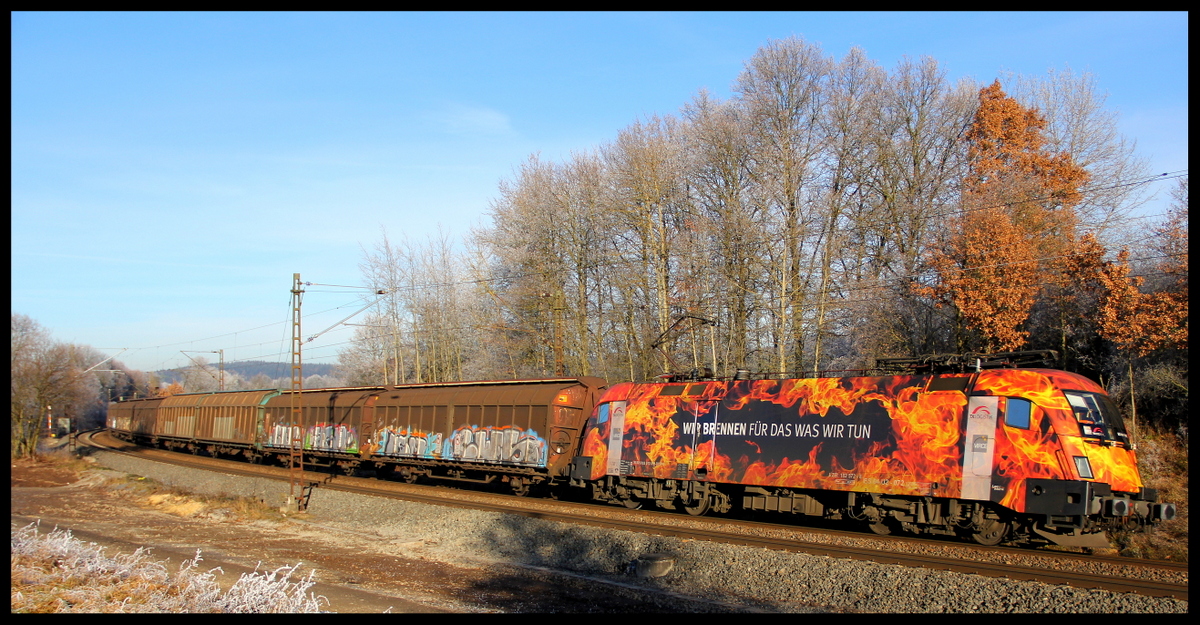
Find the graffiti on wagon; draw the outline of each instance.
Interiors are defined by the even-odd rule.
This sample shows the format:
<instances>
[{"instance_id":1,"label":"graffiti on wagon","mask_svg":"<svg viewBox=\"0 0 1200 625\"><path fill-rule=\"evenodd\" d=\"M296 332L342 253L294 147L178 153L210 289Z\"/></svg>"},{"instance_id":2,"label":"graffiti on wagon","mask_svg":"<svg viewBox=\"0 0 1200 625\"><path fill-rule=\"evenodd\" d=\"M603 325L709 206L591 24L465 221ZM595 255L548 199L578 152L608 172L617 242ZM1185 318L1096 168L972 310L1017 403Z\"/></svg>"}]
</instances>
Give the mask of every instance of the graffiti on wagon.
<instances>
[{"instance_id":1,"label":"graffiti on wagon","mask_svg":"<svg viewBox=\"0 0 1200 625\"><path fill-rule=\"evenodd\" d=\"M443 457L448 459L542 466L546 464L546 441L532 429L526 430L514 426L492 427L464 426L455 430L444 444Z\"/></svg>"}]
</instances>

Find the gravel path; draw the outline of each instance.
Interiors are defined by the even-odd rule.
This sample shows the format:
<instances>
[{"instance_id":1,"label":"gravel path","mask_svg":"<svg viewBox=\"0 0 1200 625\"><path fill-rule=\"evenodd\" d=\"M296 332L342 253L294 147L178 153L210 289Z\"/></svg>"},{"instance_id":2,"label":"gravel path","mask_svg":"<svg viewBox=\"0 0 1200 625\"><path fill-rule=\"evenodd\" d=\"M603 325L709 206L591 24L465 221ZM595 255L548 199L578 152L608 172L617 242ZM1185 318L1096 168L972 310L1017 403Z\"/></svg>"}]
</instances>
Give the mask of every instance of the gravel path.
<instances>
[{"instance_id":1,"label":"gravel path","mask_svg":"<svg viewBox=\"0 0 1200 625\"><path fill-rule=\"evenodd\" d=\"M727 545L566 524L525 517L346 494L317 488L309 504L310 523L352 535L369 536L394 553L460 565L477 566L481 563L508 563L540 574L548 570L583 578L622 593L622 589L654 590L661 593L663 610L671 610L676 600L680 609L698 609L781 612L996 612L1109 613L1120 612L1187 613L1188 601L1043 584ZM288 489L278 482L237 477L171 466L109 453L99 453L94 456L104 466L127 473L152 476L160 482L203 493L254 496L276 504ZM639 558L643 563L656 554L670 559L671 570L662 577L642 577L637 574Z\"/></svg>"}]
</instances>

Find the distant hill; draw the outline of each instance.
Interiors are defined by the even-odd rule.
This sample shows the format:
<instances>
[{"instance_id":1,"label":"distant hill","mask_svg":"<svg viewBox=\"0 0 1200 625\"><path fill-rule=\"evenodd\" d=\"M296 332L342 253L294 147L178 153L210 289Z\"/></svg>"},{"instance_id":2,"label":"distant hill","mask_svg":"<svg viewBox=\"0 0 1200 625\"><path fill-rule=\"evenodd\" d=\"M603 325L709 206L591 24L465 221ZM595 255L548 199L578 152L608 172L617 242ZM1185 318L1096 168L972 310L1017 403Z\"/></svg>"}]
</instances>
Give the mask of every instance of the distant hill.
<instances>
[{"instance_id":1,"label":"distant hill","mask_svg":"<svg viewBox=\"0 0 1200 625\"><path fill-rule=\"evenodd\" d=\"M260 361L245 361L243 362L230 363L225 366L226 371L235 372L244 378L249 379L261 373L271 378L290 378L292 374L290 363ZM337 365L322 363L303 363L302 372L305 377L314 375L331 376Z\"/></svg>"},{"instance_id":2,"label":"distant hill","mask_svg":"<svg viewBox=\"0 0 1200 625\"><path fill-rule=\"evenodd\" d=\"M247 380L261 374L273 380L290 380L292 373L290 363L259 361L239 361L225 364L225 371L235 373L240 377ZM316 375L333 377L337 365L324 363L303 363L302 372L305 378ZM182 381L182 369L170 369L153 372L166 383ZM218 365L217 361L206 363L215 369Z\"/></svg>"}]
</instances>

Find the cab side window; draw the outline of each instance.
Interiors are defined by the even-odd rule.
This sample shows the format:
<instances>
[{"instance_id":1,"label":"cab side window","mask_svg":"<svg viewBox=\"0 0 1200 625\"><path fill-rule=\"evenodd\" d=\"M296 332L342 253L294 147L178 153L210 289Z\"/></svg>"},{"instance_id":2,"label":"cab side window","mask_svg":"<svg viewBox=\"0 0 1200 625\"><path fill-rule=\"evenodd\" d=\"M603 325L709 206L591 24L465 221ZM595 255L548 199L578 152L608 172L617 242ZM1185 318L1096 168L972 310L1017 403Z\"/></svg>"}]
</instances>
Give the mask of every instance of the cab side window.
<instances>
[{"instance_id":1,"label":"cab side window","mask_svg":"<svg viewBox=\"0 0 1200 625\"><path fill-rule=\"evenodd\" d=\"M609 403L603 403L598 406L595 422L596 426L599 426L607 422L609 418Z\"/></svg>"},{"instance_id":2,"label":"cab side window","mask_svg":"<svg viewBox=\"0 0 1200 625\"><path fill-rule=\"evenodd\" d=\"M1029 400L1009 397L1006 402L1005 419L1005 424L1010 427L1025 429L1029 429L1031 421L1032 404Z\"/></svg>"}]
</instances>

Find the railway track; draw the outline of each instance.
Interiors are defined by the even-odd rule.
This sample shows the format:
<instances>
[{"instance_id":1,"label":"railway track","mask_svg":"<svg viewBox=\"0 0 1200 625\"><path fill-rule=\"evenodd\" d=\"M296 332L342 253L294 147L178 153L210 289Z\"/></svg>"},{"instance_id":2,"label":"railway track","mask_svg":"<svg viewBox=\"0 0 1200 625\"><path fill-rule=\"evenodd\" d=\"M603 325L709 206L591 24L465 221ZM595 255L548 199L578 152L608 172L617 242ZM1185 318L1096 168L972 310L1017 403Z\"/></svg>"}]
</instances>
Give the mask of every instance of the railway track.
<instances>
[{"instance_id":1,"label":"railway track","mask_svg":"<svg viewBox=\"0 0 1200 625\"><path fill-rule=\"evenodd\" d=\"M652 511L634 511L616 507L542 499L530 499L484 492L447 489L305 471L304 480L310 486L378 497L388 497L423 503L465 507L555 521L674 537L686 540L701 540L817 555L1045 583L1188 600L1188 564L999 547L985 547L908 537L879 537L850 532L712 517L691 517L680 514ZM107 436L88 433L81 442L119 453L130 453L147 459L242 476L274 479L286 484L290 477L286 469L136 447Z\"/></svg>"}]
</instances>

